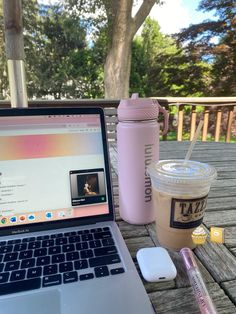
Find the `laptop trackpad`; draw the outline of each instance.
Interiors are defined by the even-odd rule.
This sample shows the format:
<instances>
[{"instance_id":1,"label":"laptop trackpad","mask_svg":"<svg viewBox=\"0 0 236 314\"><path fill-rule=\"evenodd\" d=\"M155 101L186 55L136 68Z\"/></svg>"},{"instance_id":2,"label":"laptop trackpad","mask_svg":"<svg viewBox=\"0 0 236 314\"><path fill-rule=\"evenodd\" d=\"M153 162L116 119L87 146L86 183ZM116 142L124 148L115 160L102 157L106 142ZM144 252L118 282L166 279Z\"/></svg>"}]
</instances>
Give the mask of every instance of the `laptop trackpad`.
<instances>
[{"instance_id":1,"label":"laptop trackpad","mask_svg":"<svg viewBox=\"0 0 236 314\"><path fill-rule=\"evenodd\" d=\"M28 313L37 314L61 314L60 299L60 293L56 289L51 291L40 292L32 293L26 295L14 297L10 297L4 300L0 300L0 312L6 314L24 314Z\"/></svg>"}]
</instances>

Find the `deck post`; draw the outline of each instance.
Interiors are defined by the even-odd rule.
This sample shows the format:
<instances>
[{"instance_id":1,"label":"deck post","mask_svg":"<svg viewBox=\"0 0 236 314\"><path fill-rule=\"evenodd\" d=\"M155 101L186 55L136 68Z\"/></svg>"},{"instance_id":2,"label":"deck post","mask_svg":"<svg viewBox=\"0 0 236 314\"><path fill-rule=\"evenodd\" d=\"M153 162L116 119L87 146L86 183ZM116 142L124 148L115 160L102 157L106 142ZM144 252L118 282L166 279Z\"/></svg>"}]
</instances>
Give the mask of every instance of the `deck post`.
<instances>
[{"instance_id":1,"label":"deck post","mask_svg":"<svg viewBox=\"0 0 236 314\"><path fill-rule=\"evenodd\" d=\"M9 81L11 100L11 107L28 107L27 91L26 87L24 55L23 31L22 14L22 5L21 0L3 0L4 29L5 31L5 45L8 70Z\"/></svg>"}]
</instances>

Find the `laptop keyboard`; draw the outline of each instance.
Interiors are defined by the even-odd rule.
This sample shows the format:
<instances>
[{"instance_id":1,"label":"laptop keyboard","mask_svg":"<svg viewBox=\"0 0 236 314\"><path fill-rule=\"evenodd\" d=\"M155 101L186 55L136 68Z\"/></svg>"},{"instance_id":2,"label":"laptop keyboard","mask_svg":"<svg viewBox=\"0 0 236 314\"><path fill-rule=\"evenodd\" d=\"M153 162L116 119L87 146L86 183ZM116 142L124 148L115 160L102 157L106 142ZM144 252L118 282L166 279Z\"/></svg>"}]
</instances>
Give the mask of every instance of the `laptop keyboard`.
<instances>
[{"instance_id":1,"label":"laptop keyboard","mask_svg":"<svg viewBox=\"0 0 236 314\"><path fill-rule=\"evenodd\" d=\"M104 227L63 233L3 241L0 242L0 295L13 293L75 282L124 273L124 267L116 267L121 261L111 233L109 227Z\"/></svg>"}]
</instances>

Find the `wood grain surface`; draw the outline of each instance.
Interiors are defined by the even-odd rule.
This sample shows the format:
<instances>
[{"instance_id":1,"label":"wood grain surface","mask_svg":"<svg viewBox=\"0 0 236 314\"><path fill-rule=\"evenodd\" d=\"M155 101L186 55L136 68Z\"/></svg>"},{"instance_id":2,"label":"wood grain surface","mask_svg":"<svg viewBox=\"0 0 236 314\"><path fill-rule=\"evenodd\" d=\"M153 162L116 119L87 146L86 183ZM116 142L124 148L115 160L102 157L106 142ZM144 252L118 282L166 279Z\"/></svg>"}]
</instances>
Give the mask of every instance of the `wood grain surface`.
<instances>
[{"instance_id":1,"label":"wood grain surface","mask_svg":"<svg viewBox=\"0 0 236 314\"><path fill-rule=\"evenodd\" d=\"M197 263L211 295L216 306L218 313L236 313L236 144L232 143L197 142L192 155L191 159L211 164L217 169L217 179L213 184L209 194L206 211L203 222L205 227L210 231L210 227L215 226L224 228L225 241L223 245L210 242L209 237L205 244L196 248L194 252ZM144 280L140 274L146 289L157 313L179 313L188 314L200 313L197 305L181 258L178 252L169 250L170 255L177 269L177 276L175 280L158 283L149 283ZM129 224L121 219L119 212L119 186L117 162L117 149L116 142L112 142L109 149L112 168L112 175L114 199L117 223L122 233L129 250L139 272L140 273L136 258L137 251L141 248L148 247L159 246L154 224L138 226ZM162 141L160 144L160 159L180 158L184 158L189 146L189 142Z\"/></svg>"}]
</instances>

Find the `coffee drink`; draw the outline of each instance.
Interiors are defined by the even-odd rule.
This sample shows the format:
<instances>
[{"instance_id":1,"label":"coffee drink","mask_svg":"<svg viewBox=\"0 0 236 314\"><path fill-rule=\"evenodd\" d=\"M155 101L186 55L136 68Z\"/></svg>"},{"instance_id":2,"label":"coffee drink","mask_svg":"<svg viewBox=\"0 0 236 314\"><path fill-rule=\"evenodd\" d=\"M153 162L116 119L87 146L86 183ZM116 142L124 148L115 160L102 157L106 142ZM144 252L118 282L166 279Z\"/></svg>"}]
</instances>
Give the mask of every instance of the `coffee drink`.
<instances>
[{"instance_id":1,"label":"coffee drink","mask_svg":"<svg viewBox=\"0 0 236 314\"><path fill-rule=\"evenodd\" d=\"M172 249L179 250L183 247L195 248L191 237L193 230L199 226L202 222L207 203L207 198L212 181L216 178L216 171L212 166L194 161L174 160L166 160L155 164L151 164L148 168L148 172L151 178L152 184L154 206L156 222L157 236L159 243L163 246Z\"/></svg>"}]
</instances>

